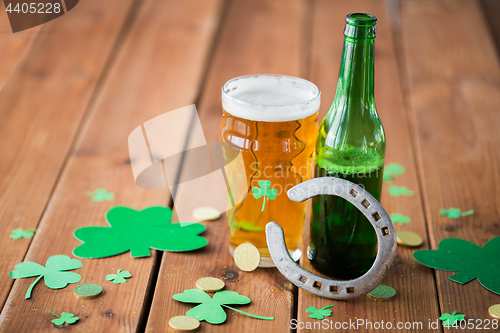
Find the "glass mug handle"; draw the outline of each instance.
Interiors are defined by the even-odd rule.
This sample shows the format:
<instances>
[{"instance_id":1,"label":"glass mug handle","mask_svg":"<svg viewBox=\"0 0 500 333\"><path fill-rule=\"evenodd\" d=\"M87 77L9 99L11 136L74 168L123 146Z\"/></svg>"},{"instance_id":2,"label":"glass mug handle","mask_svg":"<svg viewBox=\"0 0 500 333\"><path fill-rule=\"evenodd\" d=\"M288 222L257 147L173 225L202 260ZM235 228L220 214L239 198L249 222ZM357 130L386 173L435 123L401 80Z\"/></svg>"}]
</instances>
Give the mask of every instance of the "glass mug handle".
<instances>
[{"instance_id":1,"label":"glass mug handle","mask_svg":"<svg viewBox=\"0 0 500 333\"><path fill-rule=\"evenodd\" d=\"M299 266L290 256L285 243L283 230L276 222L269 222L266 226L266 239L271 257L279 271L291 282L298 287L322 297L341 300L359 297L368 293L380 285L396 255L397 241L396 233L391 219L383 207L372 195L356 184L343 179L331 177L322 177L309 180L293 187L286 193L292 201L302 202L317 195L335 195L343 198L351 203L366 216L376 231L378 242L378 250L376 259L371 268L362 276L352 280L344 281L323 278L312 273Z\"/></svg>"}]
</instances>

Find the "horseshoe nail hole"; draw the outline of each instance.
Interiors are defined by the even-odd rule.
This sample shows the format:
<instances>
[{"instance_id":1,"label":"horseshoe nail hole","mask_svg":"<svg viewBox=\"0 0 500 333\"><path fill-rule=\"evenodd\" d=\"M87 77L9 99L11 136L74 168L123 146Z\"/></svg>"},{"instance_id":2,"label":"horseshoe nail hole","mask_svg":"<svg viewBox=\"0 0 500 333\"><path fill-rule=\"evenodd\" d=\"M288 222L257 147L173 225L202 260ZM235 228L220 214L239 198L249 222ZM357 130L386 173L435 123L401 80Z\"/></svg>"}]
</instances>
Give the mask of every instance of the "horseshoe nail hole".
<instances>
[{"instance_id":1,"label":"horseshoe nail hole","mask_svg":"<svg viewBox=\"0 0 500 333\"><path fill-rule=\"evenodd\" d=\"M350 193L353 197L357 197L358 193L356 190L352 189L351 189Z\"/></svg>"},{"instance_id":2,"label":"horseshoe nail hole","mask_svg":"<svg viewBox=\"0 0 500 333\"><path fill-rule=\"evenodd\" d=\"M330 288L330 293L334 294L338 294L339 292L339 287L334 285L331 285Z\"/></svg>"},{"instance_id":3,"label":"horseshoe nail hole","mask_svg":"<svg viewBox=\"0 0 500 333\"><path fill-rule=\"evenodd\" d=\"M321 290L322 288L322 283L317 281L314 281L313 286L315 289Z\"/></svg>"},{"instance_id":4,"label":"horseshoe nail hole","mask_svg":"<svg viewBox=\"0 0 500 333\"><path fill-rule=\"evenodd\" d=\"M389 229L387 228L389 227L384 227L381 229L382 231L383 236L388 236L390 233Z\"/></svg>"},{"instance_id":5,"label":"horseshoe nail hole","mask_svg":"<svg viewBox=\"0 0 500 333\"><path fill-rule=\"evenodd\" d=\"M307 279L306 277L302 276L300 276L299 281L303 282L301 283L306 283Z\"/></svg>"},{"instance_id":6,"label":"horseshoe nail hole","mask_svg":"<svg viewBox=\"0 0 500 333\"><path fill-rule=\"evenodd\" d=\"M376 212L372 214L372 218L373 217L375 221L379 221L381 218L380 214L377 212Z\"/></svg>"},{"instance_id":7,"label":"horseshoe nail hole","mask_svg":"<svg viewBox=\"0 0 500 333\"><path fill-rule=\"evenodd\" d=\"M353 287L347 287L346 290L347 293L350 294L354 293L355 292L355 288Z\"/></svg>"},{"instance_id":8,"label":"horseshoe nail hole","mask_svg":"<svg viewBox=\"0 0 500 333\"><path fill-rule=\"evenodd\" d=\"M366 208L370 207L371 204L370 203L367 199L365 199L362 201L362 205Z\"/></svg>"}]
</instances>

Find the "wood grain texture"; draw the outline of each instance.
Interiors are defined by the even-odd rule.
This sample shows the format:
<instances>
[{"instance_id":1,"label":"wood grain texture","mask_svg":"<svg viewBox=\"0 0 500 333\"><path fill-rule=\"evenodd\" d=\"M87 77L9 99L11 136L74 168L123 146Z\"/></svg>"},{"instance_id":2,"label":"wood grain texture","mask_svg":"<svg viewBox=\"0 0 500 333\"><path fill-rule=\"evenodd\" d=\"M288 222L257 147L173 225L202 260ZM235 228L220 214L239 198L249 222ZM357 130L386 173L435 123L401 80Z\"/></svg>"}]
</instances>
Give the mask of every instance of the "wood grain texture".
<instances>
[{"instance_id":1,"label":"wood grain texture","mask_svg":"<svg viewBox=\"0 0 500 333\"><path fill-rule=\"evenodd\" d=\"M500 235L500 216L498 210L500 203L500 158L499 154L500 142L498 108L500 104L500 69L495 49L477 1L401 1L402 24L401 28L408 85L407 97L411 108L411 119L415 129L414 138L417 144L418 159L432 249L436 249L443 238L461 238L482 246L491 239ZM475 280L463 285L450 281L451 272L436 271L439 300L442 313L457 311L464 314L466 319L491 319L487 307L500 302L500 296L486 290ZM440 209L451 207L476 210L474 215L453 220L439 214Z\"/></svg>"},{"instance_id":2,"label":"wood grain texture","mask_svg":"<svg viewBox=\"0 0 500 333\"><path fill-rule=\"evenodd\" d=\"M149 319L146 331L165 330L171 317L184 314L194 305L181 303L172 299L172 295L195 287L196 280L201 277L210 276L226 279L226 290L232 290L251 298L252 302L249 306L237 306L241 310L254 314L276 317L274 321L258 320L227 310L228 318L226 323L219 325L212 325L202 321L199 332L289 332L289 321L293 314L292 285L275 269L259 269L249 273L241 271L235 266L233 259L228 250L229 245L226 213L219 220L207 223L207 230L205 234L210 243L207 247L193 253L164 253ZM300 76L302 34L304 26L303 15L305 1L276 0L242 1L229 1L219 39L198 109L205 137L208 142L218 142L222 114L220 93L222 85L231 78L242 75L260 73L274 73ZM211 197L199 198L199 193L192 193L192 201L204 199L204 203L209 205L211 201L226 197L226 193L215 192ZM183 173L196 166L187 159L183 166Z\"/></svg>"},{"instance_id":3,"label":"wood grain texture","mask_svg":"<svg viewBox=\"0 0 500 333\"><path fill-rule=\"evenodd\" d=\"M41 27L35 27L26 31L13 34L7 14L0 15L0 45L2 46L0 49L0 91L10 76L26 56ZM5 13L5 6L3 2L0 5L0 10Z\"/></svg>"},{"instance_id":4,"label":"wood grain texture","mask_svg":"<svg viewBox=\"0 0 500 333\"><path fill-rule=\"evenodd\" d=\"M490 33L495 44L497 53L497 57L500 53L500 20L497 19L500 15L500 2L495 0L480 0L480 4L481 4L484 16L486 18Z\"/></svg>"},{"instance_id":5,"label":"wood grain texture","mask_svg":"<svg viewBox=\"0 0 500 333\"><path fill-rule=\"evenodd\" d=\"M111 206L126 205L136 209L141 209L151 205L167 205L169 201L169 191L142 189L135 185L130 166L127 139L130 132L145 121L163 113L194 102L202 79L209 50L219 19L220 1L192 0L186 1L159 1L150 0L142 2L129 33L105 82L94 107L68 160L27 255L26 260L42 263L50 256L56 254L70 254L79 243L71 234L79 227L91 225L106 225L104 214ZM83 267L76 272L82 275L81 283L93 282L104 286L104 296L90 300L77 299L73 295L74 284L60 290L50 290L41 282L34 288L31 300L25 300L24 295L32 279L16 280L0 319L0 330L7 332L56 331L57 327L49 322L55 318L46 310L45 306L58 313L64 311L73 313L81 319L68 329L73 331L134 332L140 328L149 309L150 288L157 273L154 268L157 253L153 250L153 257L132 259L129 253L109 258L95 260L83 259ZM93 202L85 193L96 188L105 188L116 194L113 201ZM106 274L114 273L118 269L127 270L133 275L125 284L116 285L106 281ZM115 8L124 4L106 2L110 15L116 18ZM178 127L178 137L183 138L185 129ZM38 167L49 168L39 159ZM89 1L78 6L75 10L81 10ZM184 140L170 143L184 145Z\"/></svg>"},{"instance_id":6,"label":"wood grain texture","mask_svg":"<svg viewBox=\"0 0 500 333\"><path fill-rule=\"evenodd\" d=\"M322 92L322 103L320 119L326 114L333 100L336 88L344 38L343 31L346 14L353 12L365 12L375 15L378 19L375 43L375 99L377 108L386 132L387 150L385 164L398 163L406 167L406 173L395 179L393 185L406 186L415 192L415 197L390 197L387 191L388 183L383 184L382 204L388 213L401 213L410 217L412 222L403 226L395 225L396 230L411 230L422 236L425 241L420 249L428 248L427 234L409 128L407 122L400 81L397 69L393 40L390 28L390 17L386 13L383 1L361 1L351 2L318 0L314 2L312 38L309 78L319 86ZM436 320L439 314L434 277L431 269L421 266L413 260L412 255L415 250L399 246L397 250L397 256L386 277L382 283L395 288L397 292L396 298L387 302L380 302L364 297L346 301L335 301L324 299L299 289L297 317L298 322L320 325L320 320L310 318L305 311L310 305L318 309L333 304L331 320L334 324L358 320L391 323L395 329L398 322L422 322L423 328L427 328L429 319ZM306 256L302 257L302 266L314 272ZM369 326L360 326L360 331L373 332L380 331ZM308 235L305 234L304 245L308 244ZM350 331L349 329L339 330L334 328L336 332ZM298 331L321 331L304 329Z\"/></svg>"},{"instance_id":7,"label":"wood grain texture","mask_svg":"<svg viewBox=\"0 0 500 333\"><path fill-rule=\"evenodd\" d=\"M31 239L12 240L9 236L12 229L19 228L36 228L50 196L97 83L112 49L130 7L131 1L112 1L103 3L98 1L87 1L80 6L77 12L71 14L72 20L58 19L45 24L26 56L0 92L0 176L0 222L4 231L0 237L0 271L8 272L25 257ZM0 282L0 304L3 305L13 282L11 278L2 278ZM86 40L89 35L94 37L90 40Z\"/></svg>"}]
</instances>

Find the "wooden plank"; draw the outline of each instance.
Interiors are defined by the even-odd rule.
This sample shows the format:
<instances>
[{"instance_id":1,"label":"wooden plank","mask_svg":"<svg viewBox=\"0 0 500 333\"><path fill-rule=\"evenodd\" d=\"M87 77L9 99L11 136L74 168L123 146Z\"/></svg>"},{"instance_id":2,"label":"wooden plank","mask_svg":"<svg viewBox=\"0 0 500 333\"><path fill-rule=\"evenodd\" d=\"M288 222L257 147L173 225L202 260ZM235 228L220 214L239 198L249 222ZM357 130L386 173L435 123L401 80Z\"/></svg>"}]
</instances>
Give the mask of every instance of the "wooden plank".
<instances>
[{"instance_id":1,"label":"wooden plank","mask_svg":"<svg viewBox=\"0 0 500 333\"><path fill-rule=\"evenodd\" d=\"M115 1L103 3L91 1L82 4L72 15L72 20L58 19L45 24L26 57L0 92L0 148L2 152L0 159L0 221L5 231L0 238L0 270L7 273L19 262L23 260L31 240L27 239L13 240L9 237L10 231L16 228L36 228L50 196L89 102L130 7L131 1L122 2ZM0 304L3 305L13 282L9 277L0 281ZM93 36L92 40L86 40L89 35Z\"/></svg>"},{"instance_id":2,"label":"wooden plank","mask_svg":"<svg viewBox=\"0 0 500 333\"><path fill-rule=\"evenodd\" d=\"M493 40L494 40L496 48L498 55L500 52L500 20L497 19L500 15L500 2L495 0L480 0L485 18L487 19L488 26Z\"/></svg>"},{"instance_id":3,"label":"wooden plank","mask_svg":"<svg viewBox=\"0 0 500 333\"><path fill-rule=\"evenodd\" d=\"M0 91L9 77L26 56L30 47L38 34L40 27L35 27L26 31L13 34L7 14L3 15L0 15L0 46L1 44L0 53ZM5 8L3 1L0 7L3 12Z\"/></svg>"},{"instance_id":4,"label":"wooden plank","mask_svg":"<svg viewBox=\"0 0 500 333\"><path fill-rule=\"evenodd\" d=\"M312 40L310 62L310 79L318 85L322 92L322 103L320 119L326 114L333 100L336 88L344 37L343 32L346 14L353 12L365 12L375 15L378 19L375 43L375 101L386 132L387 146L386 163L398 163L406 167L406 173L395 180L394 185L405 186L415 191L415 197L392 197L388 195L386 183L383 188L382 203L389 214L398 212L411 217L412 222L403 226L395 225L396 230L411 230L421 235L425 240L421 249L428 248L427 233L420 197L420 192L409 129L404 108L403 97L396 64L396 59L390 27L389 15L384 11L384 1L359 1L353 2L318 0L314 3ZM379 302L363 297L347 301L334 301L321 298L299 289L297 320L304 329L298 331L317 331L308 329L308 325L321 324L320 320L312 319L305 311L310 305L318 309L331 304L335 305L332 316L326 319L333 321L333 325L341 325L350 321L364 320L373 323L391 323L395 331L397 323L421 323L426 330L429 318L435 320L439 315L434 278L431 270L416 263L412 257L413 249L398 247L396 259L382 283L394 287L397 292L396 298L388 302ZM373 326L362 326L357 329L366 332L375 332L380 331ZM309 270L314 271L307 257L303 256L302 265ZM352 330L352 326L339 330L339 326L331 326L336 332ZM304 237L304 254L307 247L308 235Z\"/></svg>"},{"instance_id":5,"label":"wooden plank","mask_svg":"<svg viewBox=\"0 0 500 333\"><path fill-rule=\"evenodd\" d=\"M150 205L167 205L170 194L164 190L148 190L139 188L133 181L126 138L133 129L153 117L194 102L203 76L208 51L218 23L220 1L192 0L179 2L174 0L162 1L149 0L141 3L141 8L134 7L137 16L104 84L99 97L68 161L25 260L43 263L50 255L61 254L71 255L73 249L80 244L72 235L76 228L89 225L105 225L104 214L112 205L127 205L139 210ZM73 313L81 319L73 328L78 331L133 332L143 329L145 315L149 309L150 286L155 277L154 266L157 254L155 250L152 257L132 259L129 253L111 258L90 260L82 259L84 267L77 271L82 277L81 283L93 282L102 285L105 290L104 296L93 300L76 299L73 294L73 285L61 290L50 290L40 282L35 288L31 300L24 300L24 295L32 279L16 281L0 318L0 328L6 332L25 332L58 329L50 322L54 317L45 309L46 305L57 313L64 311ZM98 15L110 16L113 20L118 16L116 10L124 5L123 1L115 2L100 2L107 10L101 14L90 2L82 2L75 11L87 9ZM115 200L100 203L91 201L86 192L98 188L105 188L115 193ZM133 275L126 284L118 285L106 281L106 276L117 269L128 270ZM106 26L97 26L93 23L96 29L110 33ZM178 137L186 135L179 129ZM60 106L68 112L65 103ZM182 141L171 143L182 145ZM88 47L89 40L83 39ZM41 167L46 166L39 159ZM92 52L98 52L92 47Z\"/></svg>"},{"instance_id":6,"label":"wooden plank","mask_svg":"<svg viewBox=\"0 0 500 333\"><path fill-rule=\"evenodd\" d=\"M275 321L263 321L250 318L229 310L226 323L219 325L212 325L205 322L201 322L203 332L286 332L290 330L288 324L293 315L292 285L275 269L261 269L248 273L237 269L228 250L229 246L226 213L219 220L207 223L205 237L210 241L207 247L193 253L164 253L149 319L146 331L165 330L171 317L184 314L194 305L181 303L173 300L172 295L195 287L196 280L201 277L212 276L225 279L228 290L235 291L252 299L250 306L239 306L243 311L266 316L275 316ZM220 95L221 87L227 80L240 75L260 73L278 73L299 76L301 71L301 49L303 45L301 38L304 27L303 17L305 2L300 0L276 0L242 1L237 0L229 2L221 32L198 110L205 137L208 142L218 142L222 114ZM211 198L204 198L206 203L225 197L226 193L215 192ZM190 172L193 166L188 158L183 169L183 174ZM192 193L193 200L199 200L200 193Z\"/></svg>"},{"instance_id":7,"label":"wooden plank","mask_svg":"<svg viewBox=\"0 0 500 333\"><path fill-rule=\"evenodd\" d=\"M417 143L422 187L432 248L436 249L440 240L451 237L464 239L482 246L489 240L500 235L499 213L497 208L500 203L500 188L499 184L500 162L499 154L500 142L498 108L500 104L500 67L495 49L477 1L402 1L401 5L402 25L401 30L408 85L407 97L411 108L411 119L415 128L414 137ZM479 285L476 279L463 286L448 279L454 273L442 271L436 271L439 300L442 314L457 311L464 314L466 319L491 319L487 307L500 302L500 296L492 293ZM440 209L451 207L476 210L474 215L453 220L439 214Z\"/></svg>"}]
</instances>

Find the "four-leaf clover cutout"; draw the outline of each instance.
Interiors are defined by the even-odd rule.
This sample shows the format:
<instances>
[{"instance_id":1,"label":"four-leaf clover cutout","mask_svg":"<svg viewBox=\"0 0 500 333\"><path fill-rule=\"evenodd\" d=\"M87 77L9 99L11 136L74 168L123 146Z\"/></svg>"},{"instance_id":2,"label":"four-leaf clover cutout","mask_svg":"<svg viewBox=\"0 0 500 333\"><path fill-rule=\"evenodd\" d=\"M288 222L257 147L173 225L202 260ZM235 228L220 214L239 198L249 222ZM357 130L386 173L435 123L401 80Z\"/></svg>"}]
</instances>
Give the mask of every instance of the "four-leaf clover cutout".
<instances>
[{"instance_id":1,"label":"four-leaf clover cutout","mask_svg":"<svg viewBox=\"0 0 500 333\"><path fill-rule=\"evenodd\" d=\"M264 211L265 208L266 198L273 200L275 199L278 192L277 189L270 189L271 185L271 181L267 180L261 180L257 182L261 188L257 187L252 188L252 191L255 199L260 199L258 198L264 197L263 199L263 203L261 211Z\"/></svg>"},{"instance_id":2,"label":"four-leaf clover cutout","mask_svg":"<svg viewBox=\"0 0 500 333\"><path fill-rule=\"evenodd\" d=\"M460 314L454 314L458 311L454 311L452 314L446 313L445 313L438 318L443 321L442 324L444 326L452 326L456 324L458 320L459 321L464 320L465 316L466 315Z\"/></svg>"},{"instance_id":3,"label":"four-leaf clover cutout","mask_svg":"<svg viewBox=\"0 0 500 333\"><path fill-rule=\"evenodd\" d=\"M91 197L93 201L98 202L102 202L105 200L106 200L110 201L114 199L114 193L110 192L109 192L105 189L97 189L94 191L89 191L88 190L87 195Z\"/></svg>"},{"instance_id":4,"label":"four-leaf clover cutout","mask_svg":"<svg viewBox=\"0 0 500 333\"><path fill-rule=\"evenodd\" d=\"M328 305L318 310L318 309L312 306L311 306L307 309L306 310L307 313L310 313L309 318L319 319L321 320L325 318L323 317L327 317L331 316L332 312L331 310L327 310L329 309L327 308L334 307L334 305Z\"/></svg>"},{"instance_id":5,"label":"four-leaf clover cutout","mask_svg":"<svg viewBox=\"0 0 500 333\"><path fill-rule=\"evenodd\" d=\"M121 269L117 269L117 274L110 274L106 276L106 280L109 281L113 281L114 284L121 284L126 283L126 278L130 278L132 275L127 271L122 271Z\"/></svg>"},{"instance_id":6,"label":"four-leaf clover cutout","mask_svg":"<svg viewBox=\"0 0 500 333\"><path fill-rule=\"evenodd\" d=\"M228 304L248 304L252 301L248 297L241 295L233 291L218 291L212 297L202 290L196 289L188 289L181 293L173 295L173 298L178 301L188 303L201 303L199 305L186 312L186 315L195 318L199 321L203 321L204 320L212 324L219 324L224 323L227 317L225 312L223 306L232 310L254 318L269 320L274 320L274 317L264 317L250 314L240 310L228 306Z\"/></svg>"},{"instance_id":7,"label":"four-leaf clover cutout","mask_svg":"<svg viewBox=\"0 0 500 333\"><path fill-rule=\"evenodd\" d=\"M11 238L17 240L23 238L27 239L33 237L34 233L35 231L36 233L36 229L32 228L24 230L22 229L24 228L19 228L12 230L10 237Z\"/></svg>"},{"instance_id":8,"label":"four-leaf clover cutout","mask_svg":"<svg viewBox=\"0 0 500 333\"><path fill-rule=\"evenodd\" d=\"M65 271L77 269L82 267L82 262L76 259L72 259L65 255L55 255L48 258L46 262L45 267L37 263L27 261L20 263L15 266L15 270L11 271L9 275L14 279L33 277L38 276L38 277L30 286L27 291L25 298L27 299L31 297L31 293L33 288L39 280L43 277L46 286L52 289L60 289L65 287L71 283L76 283L80 281L81 277L79 274Z\"/></svg>"},{"instance_id":9,"label":"four-leaf clover cutout","mask_svg":"<svg viewBox=\"0 0 500 333\"><path fill-rule=\"evenodd\" d=\"M75 317L74 314L63 312L62 311L61 316L59 316L53 312L47 307L45 308L55 316L59 318L50 321L56 325L62 325L66 323L71 324L75 323L78 319L79 321L79 317Z\"/></svg>"}]
</instances>

